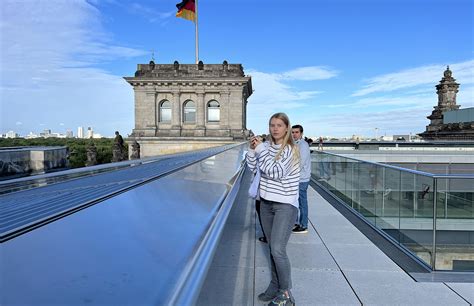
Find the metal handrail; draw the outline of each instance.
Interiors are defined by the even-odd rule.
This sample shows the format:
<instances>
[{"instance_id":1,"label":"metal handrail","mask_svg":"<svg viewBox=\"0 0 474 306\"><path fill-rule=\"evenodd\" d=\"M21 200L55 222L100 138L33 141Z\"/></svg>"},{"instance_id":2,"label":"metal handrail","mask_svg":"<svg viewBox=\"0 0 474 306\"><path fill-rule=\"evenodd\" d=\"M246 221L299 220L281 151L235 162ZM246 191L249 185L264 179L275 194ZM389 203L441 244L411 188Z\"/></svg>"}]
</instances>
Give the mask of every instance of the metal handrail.
<instances>
[{"instance_id":1,"label":"metal handrail","mask_svg":"<svg viewBox=\"0 0 474 306\"><path fill-rule=\"evenodd\" d=\"M228 217L240 187L240 183L245 169L244 164L245 160L243 160L240 167L229 181L230 185L226 193L222 195L220 207L207 232L193 257L189 262L184 271L181 275L176 285L173 293L165 305L194 305L200 293L203 284L212 261Z\"/></svg>"}]
</instances>

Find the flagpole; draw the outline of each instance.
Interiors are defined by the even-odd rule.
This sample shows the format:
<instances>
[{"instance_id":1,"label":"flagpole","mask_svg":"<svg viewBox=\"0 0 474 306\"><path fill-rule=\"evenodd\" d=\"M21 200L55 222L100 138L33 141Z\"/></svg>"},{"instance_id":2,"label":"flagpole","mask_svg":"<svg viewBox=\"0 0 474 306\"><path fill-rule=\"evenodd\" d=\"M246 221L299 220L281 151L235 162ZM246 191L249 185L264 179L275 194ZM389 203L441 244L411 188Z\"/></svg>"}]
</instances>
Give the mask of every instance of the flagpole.
<instances>
[{"instance_id":1,"label":"flagpole","mask_svg":"<svg viewBox=\"0 0 474 306\"><path fill-rule=\"evenodd\" d=\"M198 64L199 60L199 53L198 36L198 0L195 0L195 44L196 44L195 48L196 52L196 64Z\"/></svg>"}]
</instances>

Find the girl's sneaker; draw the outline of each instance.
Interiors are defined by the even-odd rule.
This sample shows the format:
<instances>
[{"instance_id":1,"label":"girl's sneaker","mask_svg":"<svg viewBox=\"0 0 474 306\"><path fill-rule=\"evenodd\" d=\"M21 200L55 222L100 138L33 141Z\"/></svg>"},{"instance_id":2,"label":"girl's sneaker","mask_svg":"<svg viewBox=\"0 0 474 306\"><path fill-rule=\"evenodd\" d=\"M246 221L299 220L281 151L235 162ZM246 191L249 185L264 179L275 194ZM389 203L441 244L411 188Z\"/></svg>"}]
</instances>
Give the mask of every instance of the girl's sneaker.
<instances>
[{"instance_id":1,"label":"girl's sneaker","mask_svg":"<svg viewBox=\"0 0 474 306\"><path fill-rule=\"evenodd\" d=\"M267 302L271 301L275 298L277 294L276 293L272 295L273 294L268 294L265 292L262 293L258 295L258 299L263 302Z\"/></svg>"},{"instance_id":2,"label":"girl's sneaker","mask_svg":"<svg viewBox=\"0 0 474 306\"><path fill-rule=\"evenodd\" d=\"M291 294L289 292L287 293L280 291L279 291L277 296L267 305L270 306L295 306L295 304L294 299L291 298Z\"/></svg>"}]
</instances>

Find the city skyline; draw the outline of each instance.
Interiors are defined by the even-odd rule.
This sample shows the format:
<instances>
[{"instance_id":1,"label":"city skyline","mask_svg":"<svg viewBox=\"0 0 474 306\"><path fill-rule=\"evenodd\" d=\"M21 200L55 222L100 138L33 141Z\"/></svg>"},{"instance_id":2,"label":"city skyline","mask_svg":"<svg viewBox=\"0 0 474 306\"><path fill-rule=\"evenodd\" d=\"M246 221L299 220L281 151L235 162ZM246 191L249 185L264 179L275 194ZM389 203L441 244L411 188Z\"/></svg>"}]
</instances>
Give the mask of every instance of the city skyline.
<instances>
[{"instance_id":1,"label":"city skyline","mask_svg":"<svg viewBox=\"0 0 474 306\"><path fill-rule=\"evenodd\" d=\"M457 103L463 108L474 106L473 7L472 1L457 0L313 1L240 1L223 3L215 1L199 1L200 58L205 63L242 63L246 74L251 75L255 93L249 98L247 127L257 133L265 133L267 120L272 113L282 110L288 114L293 124L303 124L307 136L328 135L332 136L414 134L423 132L430 121L426 119L437 102L435 88L448 64L460 86ZM112 135L116 129L123 135L131 134L134 124L134 107L133 90L121 77L134 75L138 63L148 63L154 53L156 63L194 63L194 27L192 22L175 17L177 1L109 1L67 1L35 2L1 1L1 12L1 133L12 130L24 135L32 131L67 129L76 130L78 126L92 126L104 135Z\"/></svg>"},{"instance_id":2,"label":"city skyline","mask_svg":"<svg viewBox=\"0 0 474 306\"><path fill-rule=\"evenodd\" d=\"M31 131L26 134L21 134L14 130L0 131L0 138L4 137L9 138L42 138L40 137L47 138L51 137L66 138L79 138L83 139L94 138L114 138L116 135L103 135L95 130L91 127L78 126L76 129L77 132L74 132L74 129L70 128L65 128L61 131L54 130L49 128L45 128L41 131ZM11 136L15 134L17 136Z\"/></svg>"}]
</instances>

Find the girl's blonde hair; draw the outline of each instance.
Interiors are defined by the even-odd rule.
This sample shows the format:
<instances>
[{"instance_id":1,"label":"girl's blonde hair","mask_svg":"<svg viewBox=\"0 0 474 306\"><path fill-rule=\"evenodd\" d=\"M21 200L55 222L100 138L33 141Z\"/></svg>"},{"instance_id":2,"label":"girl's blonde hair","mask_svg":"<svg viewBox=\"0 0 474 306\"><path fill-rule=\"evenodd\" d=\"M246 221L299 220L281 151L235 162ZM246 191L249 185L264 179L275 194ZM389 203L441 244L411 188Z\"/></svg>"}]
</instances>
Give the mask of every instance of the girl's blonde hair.
<instances>
[{"instance_id":1,"label":"girl's blonde hair","mask_svg":"<svg viewBox=\"0 0 474 306\"><path fill-rule=\"evenodd\" d=\"M287 128L287 132L284 137L282 145L275 157L275 161L279 159L281 154L285 148L286 146L290 146L293 152L293 161L295 161L299 160L299 151L298 146L296 146L293 140L291 132L291 127L290 122L288 116L284 113L280 112L272 115L269 120L269 134L271 138L272 143L275 143L275 139L273 137L271 133L270 125L273 118L279 119L283 121Z\"/></svg>"}]
</instances>

